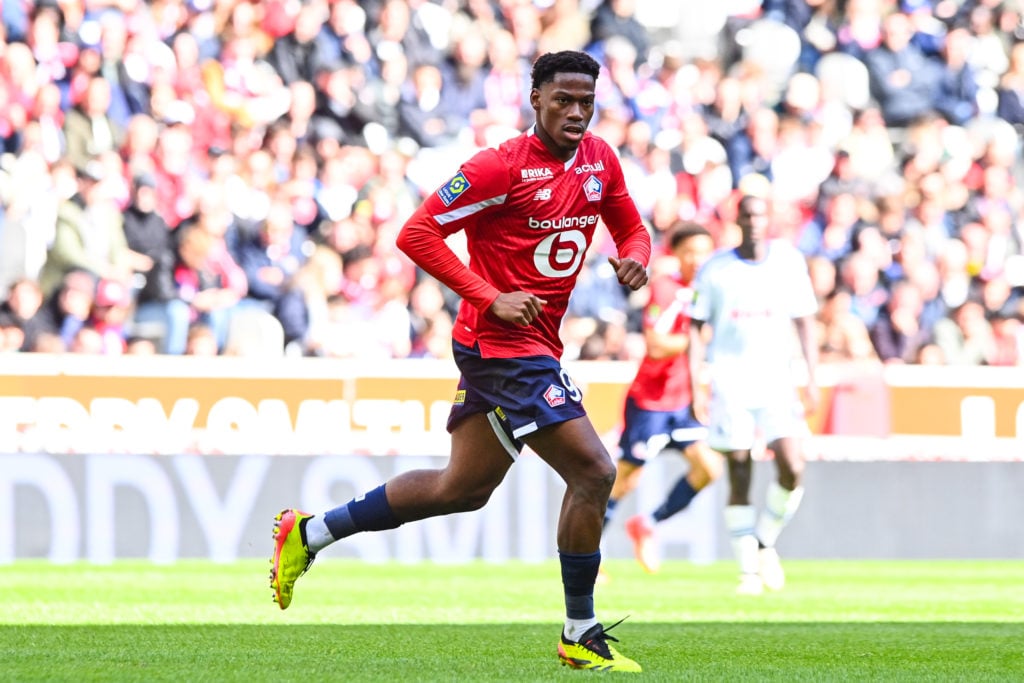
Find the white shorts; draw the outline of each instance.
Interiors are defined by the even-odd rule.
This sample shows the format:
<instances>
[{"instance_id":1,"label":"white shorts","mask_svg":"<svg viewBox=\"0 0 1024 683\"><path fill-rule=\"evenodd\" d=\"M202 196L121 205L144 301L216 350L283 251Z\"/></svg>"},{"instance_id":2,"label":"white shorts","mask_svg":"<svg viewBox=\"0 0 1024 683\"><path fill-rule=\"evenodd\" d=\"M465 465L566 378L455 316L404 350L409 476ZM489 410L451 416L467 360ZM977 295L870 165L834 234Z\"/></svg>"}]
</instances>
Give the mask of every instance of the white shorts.
<instances>
[{"instance_id":1,"label":"white shorts","mask_svg":"<svg viewBox=\"0 0 1024 683\"><path fill-rule=\"evenodd\" d=\"M743 401L734 399L730 401L727 396L713 395L709 407L709 427L708 445L716 450L723 451L750 450L758 443L769 443L781 438L807 436L809 432L802 403L794 392L782 392L776 401L769 401L759 407L750 407Z\"/></svg>"}]
</instances>

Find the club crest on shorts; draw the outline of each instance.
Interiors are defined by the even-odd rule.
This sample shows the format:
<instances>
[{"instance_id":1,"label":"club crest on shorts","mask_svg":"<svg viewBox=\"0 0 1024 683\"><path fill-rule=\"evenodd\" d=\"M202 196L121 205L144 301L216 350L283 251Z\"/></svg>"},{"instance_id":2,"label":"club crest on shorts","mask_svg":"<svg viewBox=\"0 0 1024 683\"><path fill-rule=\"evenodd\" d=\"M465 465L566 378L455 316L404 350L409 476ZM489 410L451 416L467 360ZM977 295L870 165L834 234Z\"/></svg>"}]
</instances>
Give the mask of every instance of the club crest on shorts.
<instances>
[{"instance_id":1,"label":"club crest on shorts","mask_svg":"<svg viewBox=\"0 0 1024 683\"><path fill-rule=\"evenodd\" d=\"M471 186L468 180L462 171L460 171L437 190L437 194L446 207L450 205Z\"/></svg>"},{"instance_id":2,"label":"club crest on shorts","mask_svg":"<svg viewBox=\"0 0 1024 683\"><path fill-rule=\"evenodd\" d=\"M590 175L583 185L583 190L587 200L591 202L600 201L602 196L603 183L595 175Z\"/></svg>"},{"instance_id":3,"label":"club crest on shorts","mask_svg":"<svg viewBox=\"0 0 1024 683\"><path fill-rule=\"evenodd\" d=\"M566 400L564 388L554 385L550 385L543 395L546 401L550 407L554 407L564 405Z\"/></svg>"}]
</instances>

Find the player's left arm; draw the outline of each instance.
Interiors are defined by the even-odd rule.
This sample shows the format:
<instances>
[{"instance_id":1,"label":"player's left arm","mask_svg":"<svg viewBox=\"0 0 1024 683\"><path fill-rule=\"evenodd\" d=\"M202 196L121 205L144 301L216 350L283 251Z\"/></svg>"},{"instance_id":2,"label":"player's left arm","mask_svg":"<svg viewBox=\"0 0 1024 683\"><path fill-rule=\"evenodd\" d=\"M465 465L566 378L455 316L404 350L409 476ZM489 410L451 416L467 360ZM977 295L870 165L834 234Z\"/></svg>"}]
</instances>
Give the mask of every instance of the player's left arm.
<instances>
[{"instance_id":1,"label":"player's left arm","mask_svg":"<svg viewBox=\"0 0 1024 683\"><path fill-rule=\"evenodd\" d=\"M643 223L635 204L627 191L623 174L617 157L610 153L605 158L605 162L610 171L607 191L602 202L601 215L617 247L618 257L609 257L608 261L615 270L619 282L635 290L647 284L648 280L647 267L650 261L652 247L650 235Z\"/></svg>"},{"instance_id":2,"label":"player's left arm","mask_svg":"<svg viewBox=\"0 0 1024 683\"><path fill-rule=\"evenodd\" d=\"M807 374L807 381L804 391L804 401L807 414L813 413L817 410L820 400L820 391L816 379L819 347L817 340L816 315L794 318L794 323L806 366Z\"/></svg>"}]
</instances>

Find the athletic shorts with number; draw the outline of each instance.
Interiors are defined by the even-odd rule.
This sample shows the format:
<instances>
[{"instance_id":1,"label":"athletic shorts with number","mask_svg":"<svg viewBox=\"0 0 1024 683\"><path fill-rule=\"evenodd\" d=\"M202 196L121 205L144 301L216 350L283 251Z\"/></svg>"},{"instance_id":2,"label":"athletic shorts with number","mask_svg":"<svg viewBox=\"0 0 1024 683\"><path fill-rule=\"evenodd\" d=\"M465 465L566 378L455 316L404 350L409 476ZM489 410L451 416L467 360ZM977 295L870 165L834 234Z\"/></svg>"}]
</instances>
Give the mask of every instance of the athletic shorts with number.
<instances>
[{"instance_id":1,"label":"athletic shorts with number","mask_svg":"<svg viewBox=\"0 0 1024 683\"><path fill-rule=\"evenodd\" d=\"M542 428L586 415L582 402L582 393L556 359L549 356L534 356L515 358L482 358L478 346L471 348L453 341L454 359L461 373L459 384L447 424L448 432L453 431L460 421L474 414L485 413L513 460L524 447L522 438Z\"/></svg>"},{"instance_id":2,"label":"athletic shorts with number","mask_svg":"<svg viewBox=\"0 0 1024 683\"><path fill-rule=\"evenodd\" d=\"M673 411L658 411L639 408L632 397L627 397L624 410L623 430L619 442L622 460L641 466L666 448L672 448L682 451L697 441L706 440L708 433L707 428L695 419L689 406Z\"/></svg>"},{"instance_id":3,"label":"athletic shorts with number","mask_svg":"<svg viewBox=\"0 0 1024 683\"><path fill-rule=\"evenodd\" d=\"M709 426L708 445L718 451L749 450L754 446L758 437L769 443L781 438L806 436L809 431L804 415L803 405L794 391L779 391L777 400L761 402L760 406L750 406L745 403L742 396L731 399L723 393L712 395L709 410Z\"/></svg>"}]
</instances>

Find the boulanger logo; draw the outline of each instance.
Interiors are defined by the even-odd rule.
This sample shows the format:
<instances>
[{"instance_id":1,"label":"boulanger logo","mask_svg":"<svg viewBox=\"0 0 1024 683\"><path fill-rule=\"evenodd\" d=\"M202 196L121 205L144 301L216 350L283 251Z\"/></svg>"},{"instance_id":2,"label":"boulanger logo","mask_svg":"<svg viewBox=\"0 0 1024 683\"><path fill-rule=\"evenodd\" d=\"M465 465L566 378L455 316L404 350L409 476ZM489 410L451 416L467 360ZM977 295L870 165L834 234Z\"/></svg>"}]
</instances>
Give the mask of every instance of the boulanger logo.
<instances>
[{"instance_id":1,"label":"boulanger logo","mask_svg":"<svg viewBox=\"0 0 1024 683\"><path fill-rule=\"evenodd\" d=\"M582 231L574 229L549 233L536 247L534 253L534 264L539 273L547 277L564 278L573 276L579 271L585 255L588 243L586 237Z\"/></svg>"},{"instance_id":2,"label":"boulanger logo","mask_svg":"<svg viewBox=\"0 0 1024 683\"><path fill-rule=\"evenodd\" d=\"M564 216L551 219L537 219L532 216L528 218L528 225L531 229L550 230L559 230L573 228L589 227L597 224L599 216L596 214L580 216Z\"/></svg>"},{"instance_id":3,"label":"boulanger logo","mask_svg":"<svg viewBox=\"0 0 1024 683\"><path fill-rule=\"evenodd\" d=\"M468 180L462 171L460 171L446 183L439 188L437 194L446 207L450 205L471 186Z\"/></svg>"}]
</instances>

